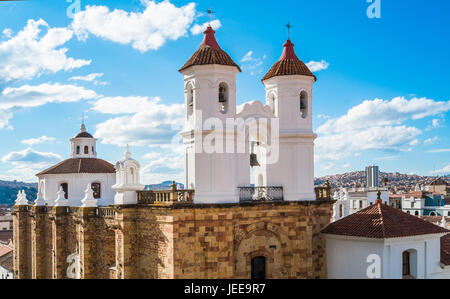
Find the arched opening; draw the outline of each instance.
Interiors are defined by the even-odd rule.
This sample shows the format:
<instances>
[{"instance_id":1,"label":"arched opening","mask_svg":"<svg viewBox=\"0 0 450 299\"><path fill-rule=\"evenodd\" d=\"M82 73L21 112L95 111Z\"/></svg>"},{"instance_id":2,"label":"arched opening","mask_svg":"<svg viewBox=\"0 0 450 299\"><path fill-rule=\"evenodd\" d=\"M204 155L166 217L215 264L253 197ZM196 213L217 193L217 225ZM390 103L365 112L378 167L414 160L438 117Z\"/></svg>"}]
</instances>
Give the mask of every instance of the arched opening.
<instances>
[{"instance_id":1,"label":"arched opening","mask_svg":"<svg viewBox=\"0 0 450 299\"><path fill-rule=\"evenodd\" d=\"M274 115L277 116L278 116L278 102L276 97L275 94L271 93L269 96L269 98L268 103L271 108Z\"/></svg>"},{"instance_id":2,"label":"arched opening","mask_svg":"<svg viewBox=\"0 0 450 299\"><path fill-rule=\"evenodd\" d=\"M308 117L308 94L304 91L302 91L300 95L300 110L301 116L304 120L305 119Z\"/></svg>"},{"instance_id":3,"label":"arched opening","mask_svg":"<svg viewBox=\"0 0 450 299\"><path fill-rule=\"evenodd\" d=\"M359 209L362 209L363 207L363 201L359 201Z\"/></svg>"},{"instance_id":4,"label":"arched opening","mask_svg":"<svg viewBox=\"0 0 450 299\"><path fill-rule=\"evenodd\" d=\"M259 174L258 177L258 186L256 187L263 187L264 185L264 178L262 174Z\"/></svg>"},{"instance_id":5,"label":"arched opening","mask_svg":"<svg viewBox=\"0 0 450 299\"><path fill-rule=\"evenodd\" d=\"M89 154L89 148L90 147L86 146L84 148L84 153L85 155Z\"/></svg>"},{"instance_id":6,"label":"arched opening","mask_svg":"<svg viewBox=\"0 0 450 299\"><path fill-rule=\"evenodd\" d=\"M64 192L64 198L67 199L68 199L68 183L61 183L61 185L60 185L62 189Z\"/></svg>"},{"instance_id":7,"label":"arched opening","mask_svg":"<svg viewBox=\"0 0 450 299\"><path fill-rule=\"evenodd\" d=\"M260 257L256 257L251 260L251 279L254 280L262 280L266 278L266 258L263 256L258 256Z\"/></svg>"},{"instance_id":8,"label":"arched opening","mask_svg":"<svg viewBox=\"0 0 450 299\"><path fill-rule=\"evenodd\" d=\"M77 146L76 150L76 154L79 155L80 153L80 146Z\"/></svg>"},{"instance_id":9,"label":"arched opening","mask_svg":"<svg viewBox=\"0 0 450 299\"><path fill-rule=\"evenodd\" d=\"M419 216L420 215L418 211L416 211L415 214L415 216Z\"/></svg>"},{"instance_id":10,"label":"arched opening","mask_svg":"<svg viewBox=\"0 0 450 299\"><path fill-rule=\"evenodd\" d=\"M130 182L128 183L134 184L135 182L134 172L134 168L132 166L130 169Z\"/></svg>"},{"instance_id":11,"label":"arched opening","mask_svg":"<svg viewBox=\"0 0 450 299\"><path fill-rule=\"evenodd\" d=\"M343 207L342 203L339 207L339 218L342 218L343 216Z\"/></svg>"},{"instance_id":12,"label":"arched opening","mask_svg":"<svg viewBox=\"0 0 450 299\"><path fill-rule=\"evenodd\" d=\"M409 249L411 250L404 251L402 254L402 275L403 279L413 279L417 278L417 251L413 249Z\"/></svg>"},{"instance_id":13,"label":"arched opening","mask_svg":"<svg viewBox=\"0 0 450 299\"><path fill-rule=\"evenodd\" d=\"M449 210L448 215L450 218L450 212Z\"/></svg>"},{"instance_id":14,"label":"arched opening","mask_svg":"<svg viewBox=\"0 0 450 299\"><path fill-rule=\"evenodd\" d=\"M93 183L92 182L91 187L94 192L93 197L96 199L100 199L101 197L101 184L99 183Z\"/></svg>"},{"instance_id":15,"label":"arched opening","mask_svg":"<svg viewBox=\"0 0 450 299\"><path fill-rule=\"evenodd\" d=\"M436 213L435 212L431 212L430 215L430 216L434 216L432 217L436 216Z\"/></svg>"},{"instance_id":16,"label":"arched opening","mask_svg":"<svg viewBox=\"0 0 450 299\"><path fill-rule=\"evenodd\" d=\"M187 116L190 117L193 115L194 109L194 92L193 87L190 83L187 87L186 94L187 100L186 98L187 112Z\"/></svg>"},{"instance_id":17,"label":"arched opening","mask_svg":"<svg viewBox=\"0 0 450 299\"><path fill-rule=\"evenodd\" d=\"M94 146L92 146L92 154L95 154Z\"/></svg>"},{"instance_id":18,"label":"arched opening","mask_svg":"<svg viewBox=\"0 0 450 299\"><path fill-rule=\"evenodd\" d=\"M410 211L407 211L407 214L411 214Z\"/></svg>"},{"instance_id":19,"label":"arched opening","mask_svg":"<svg viewBox=\"0 0 450 299\"><path fill-rule=\"evenodd\" d=\"M228 112L229 101L228 98L229 96L228 87L225 83L221 83L219 86L219 111L223 114L229 113Z\"/></svg>"}]
</instances>

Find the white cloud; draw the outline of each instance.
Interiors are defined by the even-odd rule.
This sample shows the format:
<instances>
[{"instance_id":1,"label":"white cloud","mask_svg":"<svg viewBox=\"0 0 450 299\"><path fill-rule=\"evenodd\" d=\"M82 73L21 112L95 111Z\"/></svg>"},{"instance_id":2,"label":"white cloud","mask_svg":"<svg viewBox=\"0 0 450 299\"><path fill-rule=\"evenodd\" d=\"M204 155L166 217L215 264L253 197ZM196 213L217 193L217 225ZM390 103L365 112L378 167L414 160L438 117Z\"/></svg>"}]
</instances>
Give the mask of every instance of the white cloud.
<instances>
[{"instance_id":1,"label":"white cloud","mask_svg":"<svg viewBox=\"0 0 450 299\"><path fill-rule=\"evenodd\" d=\"M2 33L3 33L3 35L7 38L11 38L13 32L12 31L10 28L5 28L7 29L4 29Z\"/></svg>"},{"instance_id":2,"label":"white cloud","mask_svg":"<svg viewBox=\"0 0 450 299\"><path fill-rule=\"evenodd\" d=\"M184 158L182 154L167 151L162 153L150 153L144 156L147 160L148 159L152 160L142 168L142 181L147 184L151 184L160 183L164 181L173 181L182 182L184 177Z\"/></svg>"},{"instance_id":3,"label":"white cloud","mask_svg":"<svg viewBox=\"0 0 450 299\"><path fill-rule=\"evenodd\" d=\"M250 71L250 74L253 75L262 73L262 69L260 68L263 64L265 59L266 59L266 54L261 57L254 57L253 55L253 51L249 51L239 62L243 63L242 68L244 71Z\"/></svg>"},{"instance_id":4,"label":"white cloud","mask_svg":"<svg viewBox=\"0 0 450 299\"><path fill-rule=\"evenodd\" d=\"M443 122L443 120L439 119L433 119L430 123L430 124L426 129L426 131L431 131L432 129L436 129L441 127Z\"/></svg>"},{"instance_id":5,"label":"white cloud","mask_svg":"<svg viewBox=\"0 0 450 299\"><path fill-rule=\"evenodd\" d=\"M307 63L306 62L307 67L312 71L310 72L318 72L324 70L326 70L329 66L330 64L324 60L319 61L321 62L313 61L311 61Z\"/></svg>"},{"instance_id":6,"label":"white cloud","mask_svg":"<svg viewBox=\"0 0 450 299\"><path fill-rule=\"evenodd\" d=\"M430 172L430 174L435 175L437 175L450 174L450 164L448 164L441 169L434 171Z\"/></svg>"},{"instance_id":7,"label":"white cloud","mask_svg":"<svg viewBox=\"0 0 450 299\"><path fill-rule=\"evenodd\" d=\"M435 142L439 140L439 137L437 136L433 137L435 138L430 138L425 140L424 143L426 145L431 145L435 143Z\"/></svg>"},{"instance_id":8,"label":"white cloud","mask_svg":"<svg viewBox=\"0 0 450 299\"><path fill-rule=\"evenodd\" d=\"M27 85L13 88L9 87L5 88L0 94L0 129L8 127L9 121L13 116L13 110L20 108L28 108L41 106L49 103L53 103L76 102L80 100L97 98L97 94L93 90L89 90L79 86L72 85L51 84L47 83L35 86Z\"/></svg>"},{"instance_id":9,"label":"white cloud","mask_svg":"<svg viewBox=\"0 0 450 299\"><path fill-rule=\"evenodd\" d=\"M111 144L121 146L128 144L135 146L145 146L165 144L170 144L172 140L182 129L184 125L184 105L175 104L171 105L160 104L160 98L132 97L116 97L114 98L103 98L94 103L92 109L100 113L115 115L120 115L97 125L95 136L102 139L102 144Z\"/></svg>"},{"instance_id":10,"label":"white cloud","mask_svg":"<svg viewBox=\"0 0 450 299\"><path fill-rule=\"evenodd\" d=\"M380 161L393 161L401 159L399 155L394 155L392 156L388 156L376 158L375 160Z\"/></svg>"},{"instance_id":11,"label":"white cloud","mask_svg":"<svg viewBox=\"0 0 450 299\"><path fill-rule=\"evenodd\" d=\"M431 150L427 152L429 153L445 153L450 152L450 149L435 149L437 150Z\"/></svg>"},{"instance_id":12,"label":"white cloud","mask_svg":"<svg viewBox=\"0 0 450 299\"><path fill-rule=\"evenodd\" d=\"M94 73L84 76L75 76L70 78L70 80L74 80L81 81L91 82L95 80L96 79L100 78L105 74L101 73Z\"/></svg>"},{"instance_id":13,"label":"white cloud","mask_svg":"<svg viewBox=\"0 0 450 299\"><path fill-rule=\"evenodd\" d=\"M195 24L190 30L193 35L197 35L202 33L206 30L209 25L215 30L218 30L222 25L220 21L221 20L214 20L210 22L207 22L201 25Z\"/></svg>"},{"instance_id":14,"label":"white cloud","mask_svg":"<svg viewBox=\"0 0 450 299\"><path fill-rule=\"evenodd\" d=\"M41 136L42 137L28 139L22 140L21 143L25 144L30 146L40 144L49 142L50 143L55 141L57 139L53 137Z\"/></svg>"},{"instance_id":15,"label":"white cloud","mask_svg":"<svg viewBox=\"0 0 450 299\"><path fill-rule=\"evenodd\" d=\"M168 1L164 1L157 3L154 1L140 1L146 6L144 12L128 12L120 9L116 9L111 12L107 6L86 6L85 10L75 14L71 27L75 32L79 39L86 40L89 34L118 43L127 45L131 44L133 48L143 52L159 49L168 40L175 40L187 35L187 31L193 22L195 17L195 3L190 3L184 6L178 7Z\"/></svg>"},{"instance_id":16,"label":"white cloud","mask_svg":"<svg viewBox=\"0 0 450 299\"><path fill-rule=\"evenodd\" d=\"M44 20L29 20L24 29L8 40L0 42L0 80L8 82L12 80L25 79L30 79L38 77L44 73L55 73L62 70L68 71L82 67L90 64L91 60L76 60L66 55L68 48L60 48L73 37L73 32L66 28L50 28ZM43 27L48 30L42 37L40 34Z\"/></svg>"},{"instance_id":17,"label":"white cloud","mask_svg":"<svg viewBox=\"0 0 450 299\"><path fill-rule=\"evenodd\" d=\"M366 101L352 108L344 115L340 117L331 119L317 129L319 136L316 142L317 146L316 151L317 161L324 160L338 160L351 155L355 152L370 150L411 151L413 146L417 146L419 142L417 138L423 132L419 129L412 126L407 126L404 122L408 120L416 120L446 112L450 110L450 101L436 101L424 98L415 98L408 100L402 97L398 97L388 101L378 99Z\"/></svg>"}]
</instances>

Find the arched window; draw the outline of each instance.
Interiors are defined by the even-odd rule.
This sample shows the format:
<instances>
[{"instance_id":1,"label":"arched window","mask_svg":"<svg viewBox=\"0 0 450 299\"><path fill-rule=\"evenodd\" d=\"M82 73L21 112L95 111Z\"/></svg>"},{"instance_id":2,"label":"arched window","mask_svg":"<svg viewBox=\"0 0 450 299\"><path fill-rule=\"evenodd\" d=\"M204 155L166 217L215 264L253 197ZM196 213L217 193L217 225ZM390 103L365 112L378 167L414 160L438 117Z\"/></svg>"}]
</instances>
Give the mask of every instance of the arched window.
<instances>
[{"instance_id":1,"label":"arched window","mask_svg":"<svg viewBox=\"0 0 450 299\"><path fill-rule=\"evenodd\" d=\"M435 212L431 212L430 215L430 216L434 216L432 217L436 216L436 213Z\"/></svg>"},{"instance_id":2,"label":"arched window","mask_svg":"<svg viewBox=\"0 0 450 299\"><path fill-rule=\"evenodd\" d=\"M450 218L450 212L449 210L448 215Z\"/></svg>"},{"instance_id":3,"label":"arched window","mask_svg":"<svg viewBox=\"0 0 450 299\"><path fill-rule=\"evenodd\" d=\"M359 201L359 208L362 209L363 207L363 201Z\"/></svg>"},{"instance_id":4,"label":"arched window","mask_svg":"<svg viewBox=\"0 0 450 299\"><path fill-rule=\"evenodd\" d=\"M271 108L274 115L277 116L278 116L278 104L276 96L273 93L269 95L269 99L268 103Z\"/></svg>"},{"instance_id":5,"label":"arched window","mask_svg":"<svg viewBox=\"0 0 450 299\"><path fill-rule=\"evenodd\" d=\"M419 212L417 210L415 213L415 216L419 216Z\"/></svg>"},{"instance_id":6,"label":"arched window","mask_svg":"<svg viewBox=\"0 0 450 299\"><path fill-rule=\"evenodd\" d=\"M93 145L92 148L92 154L95 154L94 147Z\"/></svg>"},{"instance_id":7,"label":"arched window","mask_svg":"<svg viewBox=\"0 0 450 299\"><path fill-rule=\"evenodd\" d=\"M188 117L192 116L192 115L194 111L194 92L193 88L191 84L189 84L187 88L187 92L186 96L187 98L186 102L187 108L187 115Z\"/></svg>"},{"instance_id":8,"label":"arched window","mask_svg":"<svg viewBox=\"0 0 450 299\"><path fill-rule=\"evenodd\" d=\"M64 191L64 198L67 199L68 199L68 183L63 183L59 186L61 186L63 191Z\"/></svg>"},{"instance_id":9,"label":"arched window","mask_svg":"<svg viewBox=\"0 0 450 299\"><path fill-rule=\"evenodd\" d=\"M130 183L133 184L135 183L134 170L134 169L132 166L130 169L130 179L131 179Z\"/></svg>"},{"instance_id":10,"label":"arched window","mask_svg":"<svg viewBox=\"0 0 450 299\"><path fill-rule=\"evenodd\" d=\"M262 280L266 278L266 258L263 256L258 256L260 257L256 257L251 260L251 279L254 280Z\"/></svg>"},{"instance_id":11,"label":"arched window","mask_svg":"<svg viewBox=\"0 0 450 299\"><path fill-rule=\"evenodd\" d=\"M101 184L99 183L93 183L92 182L91 187L94 192L93 196L94 196L95 199L100 199L101 197Z\"/></svg>"},{"instance_id":12,"label":"arched window","mask_svg":"<svg viewBox=\"0 0 450 299\"><path fill-rule=\"evenodd\" d=\"M89 154L89 150L88 146L85 146L84 149L84 154L87 154L85 155Z\"/></svg>"},{"instance_id":13,"label":"arched window","mask_svg":"<svg viewBox=\"0 0 450 299\"><path fill-rule=\"evenodd\" d=\"M343 216L343 208L342 203L339 207L339 217L342 218Z\"/></svg>"},{"instance_id":14,"label":"arched window","mask_svg":"<svg viewBox=\"0 0 450 299\"><path fill-rule=\"evenodd\" d=\"M76 154L79 155L80 153L80 146L77 146L76 150Z\"/></svg>"},{"instance_id":15,"label":"arched window","mask_svg":"<svg viewBox=\"0 0 450 299\"><path fill-rule=\"evenodd\" d=\"M301 117L305 119L308 117L308 94L304 91L302 91L300 95L300 109Z\"/></svg>"},{"instance_id":16,"label":"arched window","mask_svg":"<svg viewBox=\"0 0 450 299\"><path fill-rule=\"evenodd\" d=\"M219 86L219 111L224 114L226 114L228 111L228 88L226 84L225 83L221 83Z\"/></svg>"},{"instance_id":17,"label":"arched window","mask_svg":"<svg viewBox=\"0 0 450 299\"><path fill-rule=\"evenodd\" d=\"M407 214L411 214L410 211L407 211Z\"/></svg>"}]
</instances>

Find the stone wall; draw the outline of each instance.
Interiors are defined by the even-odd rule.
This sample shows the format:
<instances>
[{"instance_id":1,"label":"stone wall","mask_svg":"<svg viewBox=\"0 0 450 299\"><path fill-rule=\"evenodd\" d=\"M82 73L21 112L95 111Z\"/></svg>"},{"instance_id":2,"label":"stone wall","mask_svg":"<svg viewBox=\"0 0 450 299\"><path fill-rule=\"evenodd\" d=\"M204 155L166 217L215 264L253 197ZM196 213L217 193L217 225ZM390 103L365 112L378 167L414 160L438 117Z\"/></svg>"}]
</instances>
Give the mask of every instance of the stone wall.
<instances>
[{"instance_id":1,"label":"stone wall","mask_svg":"<svg viewBox=\"0 0 450 299\"><path fill-rule=\"evenodd\" d=\"M111 218L99 215L97 209L77 208L31 208L15 207L14 217L15 259L16 278L67 278L67 270L71 263L67 258L74 254L79 256L79 278L117 278L121 279L136 278L163 279L223 279L251 277L251 260L256 257L266 257L266 278L326 278L325 241L320 232L330 221L333 201L317 201L316 202L262 203L222 205L141 205L114 207L115 213Z\"/></svg>"}]
</instances>

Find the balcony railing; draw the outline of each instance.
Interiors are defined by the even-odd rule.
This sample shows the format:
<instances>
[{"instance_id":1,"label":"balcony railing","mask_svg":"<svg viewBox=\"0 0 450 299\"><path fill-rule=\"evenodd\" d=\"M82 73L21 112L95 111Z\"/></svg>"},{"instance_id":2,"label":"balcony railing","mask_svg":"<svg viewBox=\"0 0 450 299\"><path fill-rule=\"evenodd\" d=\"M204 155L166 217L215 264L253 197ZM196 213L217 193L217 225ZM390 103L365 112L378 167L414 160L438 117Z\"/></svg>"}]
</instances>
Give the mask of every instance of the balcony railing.
<instances>
[{"instance_id":1,"label":"balcony railing","mask_svg":"<svg viewBox=\"0 0 450 299\"><path fill-rule=\"evenodd\" d=\"M324 201L331 200L331 186L329 182L327 181L323 186L319 186L315 187L316 199L316 200L320 201Z\"/></svg>"},{"instance_id":2,"label":"balcony railing","mask_svg":"<svg viewBox=\"0 0 450 299\"><path fill-rule=\"evenodd\" d=\"M156 204L167 205L182 204L186 204L193 203L195 191L193 190L177 190L176 184L172 184L171 190L157 191L144 191L138 192L138 204Z\"/></svg>"},{"instance_id":3,"label":"balcony railing","mask_svg":"<svg viewBox=\"0 0 450 299\"><path fill-rule=\"evenodd\" d=\"M239 190L240 202L257 202L284 201L283 187L240 187Z\"/></svg>"}]
</instances>

